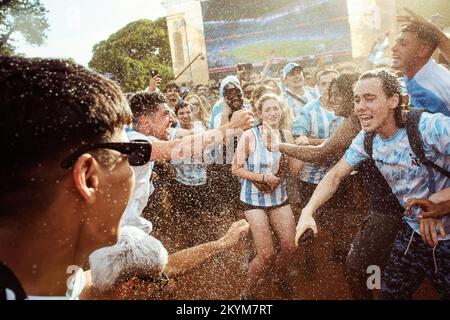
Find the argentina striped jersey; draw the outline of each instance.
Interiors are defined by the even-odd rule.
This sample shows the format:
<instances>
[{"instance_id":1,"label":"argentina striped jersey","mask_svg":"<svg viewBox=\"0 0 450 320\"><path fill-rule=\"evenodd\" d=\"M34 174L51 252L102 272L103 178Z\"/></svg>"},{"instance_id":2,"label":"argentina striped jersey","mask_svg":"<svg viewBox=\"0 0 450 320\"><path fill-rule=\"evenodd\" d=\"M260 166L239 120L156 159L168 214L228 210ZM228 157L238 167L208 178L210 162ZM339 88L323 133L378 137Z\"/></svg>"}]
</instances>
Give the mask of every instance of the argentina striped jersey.
<instances>
[{"instance_id":1,"label":"argentina striped jersey","mask_svg":"<svg viewBox=\"0 0 450 320\"><path fill-rule=\"evenodd\" d=\"M255 127L251 129L255 139L255 149L253 153L249 154L247 161L245 163L245 168L249 171L264 174L272 173L273 174L277 173L279 166L281 156L281 152L270 152L265 146L263 142L259 127ZM275 191L269 194L262 193L250 180L245 179L241 179L241 187L240 200L247 204L260 207L267 207L276 206L282 204L287 200L286 185L285 179L284 178Z\"/></svg>"},{"instance_id":2,"label":"argentina striped jersey","mask_svg":"<svg viewBox=\"0 0 450 320\"><path fill-rule=\"evenodd\" d=\"M337 127L344 119L344 117L336 116L334 112L328 110L322 107L320 103L320 99L315 99L303 107L297 116L294 123L293 130L293 134L296 136L306 136L310 138L321 139L327 139L332 135ZM303 181L315 184L319 183L332 166L321 166L305 163L304 168L299 178Z\"/></svg>"}]
</instances>

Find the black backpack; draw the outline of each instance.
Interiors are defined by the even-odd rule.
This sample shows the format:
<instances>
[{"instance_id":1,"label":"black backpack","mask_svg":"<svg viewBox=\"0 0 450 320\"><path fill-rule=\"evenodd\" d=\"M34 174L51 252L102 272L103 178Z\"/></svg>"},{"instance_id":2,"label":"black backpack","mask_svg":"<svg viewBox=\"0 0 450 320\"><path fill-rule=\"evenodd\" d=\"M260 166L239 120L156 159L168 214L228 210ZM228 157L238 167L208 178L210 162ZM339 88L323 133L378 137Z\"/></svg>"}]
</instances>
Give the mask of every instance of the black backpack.
<instances>
[{"instance_id":1,"label":"black backpack","mask_svg":"<svg viewBox=\"0 0 450 320\"><path fill-rule=\"evenodd\" d=\"M423 141L421 134L419 130L419 123L421 116L424 111L420 109L414 109L407 112L406 117L405 126L407 133L408 141L410 145L412 150L419 160L420 164L424 165L427 169L429 174L430 180L430 191L434 193L436 192L435 188L434 179L433 169L444 175L450 179L450 172L439 166L434 163L425 156ZM365 133L364 140L364 150L372 160L373 148L373 142L375 135L374 131Z\"/></svg>"}]
</instances>

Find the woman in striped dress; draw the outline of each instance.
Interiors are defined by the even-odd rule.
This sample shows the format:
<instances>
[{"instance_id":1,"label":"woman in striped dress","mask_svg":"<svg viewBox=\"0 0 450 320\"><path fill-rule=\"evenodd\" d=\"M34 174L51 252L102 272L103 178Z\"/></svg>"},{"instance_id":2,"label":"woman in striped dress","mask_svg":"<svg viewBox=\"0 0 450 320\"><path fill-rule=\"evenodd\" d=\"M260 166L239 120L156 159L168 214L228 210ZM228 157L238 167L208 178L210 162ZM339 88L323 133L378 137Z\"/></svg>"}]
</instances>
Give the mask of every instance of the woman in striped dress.
<instances>
[{"instance_id":1,"label":"woman in striped dress","mask_svg":"<svg viewBox=\"0 0 450 320\"><path fill-rule=\"evenodd\" d=\"M239 142L234 156L232 168L233 174L241 178L241 186L240 201L244 203L246 209L244 213L251 229L256 250L256 255L249 265L246 297L251 296L258 280L262 278L274 261L275 267L283 293L288 292L287 283L281 275L285 275L289 260L295 250L295 223L293 213L287 199L285 176L280 177L275 174L280 171L284 171L283 163L288 163L292 175L300 170L301 163L291 158L281 161L282 157L280 152L271 152L265 146L262 139L263 126L259 125L244 132ZM256 105L256 113L261 124L268 123L281 137L285 137L287 141L293 141L293 137L288 129L290 115L289 111L274 94L266 94L261 97ZM280 244L280 253L276 255L272 238L272 230Z\"/></svg>"}]
</instances>

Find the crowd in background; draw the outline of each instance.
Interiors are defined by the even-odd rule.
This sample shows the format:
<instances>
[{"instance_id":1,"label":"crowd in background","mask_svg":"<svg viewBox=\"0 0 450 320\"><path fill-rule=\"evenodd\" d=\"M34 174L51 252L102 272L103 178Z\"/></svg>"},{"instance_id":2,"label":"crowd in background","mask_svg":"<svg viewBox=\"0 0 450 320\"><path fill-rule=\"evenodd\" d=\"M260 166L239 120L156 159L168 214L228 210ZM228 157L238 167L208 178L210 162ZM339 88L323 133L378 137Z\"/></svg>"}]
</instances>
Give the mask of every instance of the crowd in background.
<instances>
[{"instance_id":1,"label":"crowd in background","mask_svg":"<svg viewBox=\"0 0 450 320\"><path fill-rule=\"evenodd\" d=\"M4 90L0 95L8 109L4 119L11 122L2 132L8 148L23 157L29 149L36 154L15 164L16 175L3 169L4 180L15 187L2 191L2 201L12 207L11 217L21 210L27 196L20 187L31 173L31 188L56 179L58 187L65 188L56 202L62 206L74 201L73 212L109 212L114 221L120 221L120 232L103 216L84 216L78 220L79 234L69 228L69 218L52 221L68 225L61 230L76 239L76 262L90 260L83 270L90 270L93 289L103 293L96 297L128 298L129 289L136 297L159 298L152 286L163 284L162 291L170 280L189 273L207 260L231 250L236 244L245 242L236 263L246 272L238 292L241 299L261 299L257 289L265 279L271 278L282 298L294 299L298 290L295 280L301 276L312 280L321 268L317 260L322 230L329 233L332 244L330 261L344 266L344 276L354 299L373 299L373 293L367 286L367 268L376 265L383 271L381 299L410 299L425 277L429 278L441 298L450 299L450 241L447 204L450 199L450 102L449 39L439 27L413 12L398 19L404 23L392 47L392 66L380 65L380 56L386 53L385 36L380 37L367 60L362 62L322 63L307 67L299 60L271 67L271 58L260 73L250 64L237 65L235 74L226 75L218 84L177 84L173 81L160 89L161 77L154 75L142 92L123 94L117 84L82 68L55 61L34 61L21 58L2 58L0 65L4 72L0 79ZM29 296L59 295L62 287L47 279L40 266L40 286L51 283L46 290L38 287L26 264L18 262L16 245L21 242L10 232L22 226L5 214L2 223L0 259L6 262L25 287ZM64 170L73 170L74 187L70 178L47 177L50 168L41 169L44 156L68 153L66 142L72 153L60 164ZM69 96L81 100L72 108L99 106L98 110L90 112L59 109L55 124L45 114L51 106L63 103L71 107ZM64 141L55 152L48 145L39 150L40 138L53 130ZM25 83L48 68L47 76L55 79L40 82L39 92L30 92ZM95 149L111 149L127 156L132 175L119 157L113 161ZM23 127L21 119L32 103L45 116L35 115ZM36 193L40 199L50 199L59 192L51 186ZM80 79L86 82L83 88L71 89ZM37 139L30 147L21 136ZM45 204L41 211L48 213L56 211ZM87 239L101 239L92 247ZM101 235L102 228L113 231L107 235ZM298 247L303 247L301 264ZM79 296L72 285L72 296ZM47 100L42 105L39 94ZM60 269L51 277L61 275Z\"/></svg>"}]
</instances>

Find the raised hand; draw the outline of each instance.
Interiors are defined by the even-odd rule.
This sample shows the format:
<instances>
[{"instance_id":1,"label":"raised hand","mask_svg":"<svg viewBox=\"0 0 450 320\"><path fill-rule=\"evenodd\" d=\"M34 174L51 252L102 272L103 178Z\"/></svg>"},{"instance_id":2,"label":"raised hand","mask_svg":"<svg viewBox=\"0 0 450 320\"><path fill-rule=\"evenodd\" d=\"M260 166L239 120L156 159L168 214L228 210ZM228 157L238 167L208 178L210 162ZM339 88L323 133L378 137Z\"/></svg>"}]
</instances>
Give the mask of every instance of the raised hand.
<instances>
[{"instance_id":1,"label":"raised hand","mask_svg":"<svg viewBox=\"0 0 450 320\"><path fill-rule=\"evenodd\" d=\"M252 111L248 109L242 109L233 113L231 118L230 123L231 128L238 129L246 130L254 126L254 115Z\"/></svg>"},{"instance_id":2,"label":"raised hand","mask_svg":"<svg viewBox=\"0 0 450 320\"><path fill-rule=\"evenodd\" d=\"M232 247L243 241L248 234L250 229L248 224L245 219L241 220L233 223L230 227L227 232L220 240L226 248Z\"/></svg>"},{"instance_id":3,"label":"raised hand","mask_svg":"<svg viewBox=\"0 0 450 320\"><path fill-rule=\"evenodd\" d=\"M158 74L150 79L148 87L149 87L150 92L154 92L156 89L160 84L162 80Z\"/></svg>"}]
</instances>

